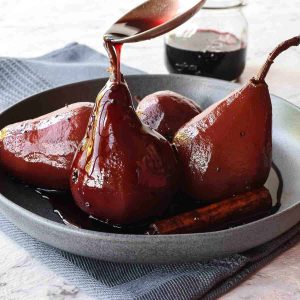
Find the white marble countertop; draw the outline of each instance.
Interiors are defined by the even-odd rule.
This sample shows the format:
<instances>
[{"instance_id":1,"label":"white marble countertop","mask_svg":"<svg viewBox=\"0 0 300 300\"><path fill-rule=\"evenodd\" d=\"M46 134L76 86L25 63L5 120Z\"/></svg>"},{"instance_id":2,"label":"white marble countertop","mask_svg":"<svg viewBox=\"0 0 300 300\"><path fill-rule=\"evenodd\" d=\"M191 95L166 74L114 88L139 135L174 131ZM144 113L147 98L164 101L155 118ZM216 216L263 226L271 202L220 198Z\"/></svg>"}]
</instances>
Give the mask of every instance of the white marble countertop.
<instances>
[{"instance_id":1,"label":"white marble countertop","mask_svg":"<svg viewBox=\"0 0 300 300\"><path fill-rule=\"evenodd\" d=\"M101 41L101 36L108 27L110 23L127 10L143 1L137 0L126 1L114 0L46 0L40 1L0 0L0 56L23 57L32 57L41 55L74 41L86 44L104 53ZM77 288L69 284L62 278L52 272L11 241L5 235L0 234L0 299L50 299L61 300L68 299L85 300L90 298ZM245 13L249 22L250 30L249 50L246 70L242 77L243 82L255 73L265 59L267 54L281 41L293 36L299 34L300 22L299 14L300 6L300 0L285 0L270 1L248 0L249 5L245 9ZM221 299L274 299L300 299L300 243L286 252L262 269L241 285L226 295ZM300 48L295 48L278 58L267 78L271 92L285 98L300 107ZM123 58L128 65L141 69L149 73L167 73L163 61L162 37L154 40L137 44L127 45Z\"/></svg>"}]
</instances>

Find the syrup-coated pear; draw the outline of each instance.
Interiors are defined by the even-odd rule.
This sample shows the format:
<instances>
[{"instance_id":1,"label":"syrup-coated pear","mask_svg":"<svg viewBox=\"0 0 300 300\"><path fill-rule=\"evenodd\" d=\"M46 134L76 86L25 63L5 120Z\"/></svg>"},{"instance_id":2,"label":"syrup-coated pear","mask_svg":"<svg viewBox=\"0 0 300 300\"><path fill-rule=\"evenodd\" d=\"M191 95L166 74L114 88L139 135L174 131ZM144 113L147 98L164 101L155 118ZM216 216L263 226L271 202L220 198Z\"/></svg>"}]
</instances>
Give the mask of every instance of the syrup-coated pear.
<instances>
[{"instance_id":1,"label":"syrup-coated pear","mask_svg":"<svg viewBox=\"0 0 300 300\"><path fill-rule=\"evenodd\" d=\"M10 125L0 131L0 162L1 166L14 176L31 185L42 188L53 189L68 189L71 165L78 146L83 139L93 104L85 102L73 104L48 114L32 120L25 121Z\"/></svg>"},{"instance_id":2,"label":"syrup-coated pear","mask_svg":"<svg viewBox=\"0 0 300 300\"><path fill-rule=\"evenodd\" d=\"M267 61L257 76L251 79L245 86L209 108L182 127L175 135L174 142L178 150L179 159L183 173L184 184L183 188L189 195L198 200L213 201L228 197L262 186L267 178L271 167L272 153L272 107L268 87L264 80L274 59L283 51L292 46L299 45L300 37L295 37L279 45L270 55Z\"/></svg>"},{"instance_id":3,"label":"syrup-coated pear","mask_svg":"<svg viewBox=\"0 0 300 300\"><path fill-rule=\"evenodd\" d=\"M119 82L112 77L97 98L96 103L90 119L85 139L78 151L72 166L72 176L70 180L72 193L76 203L86 213L111 224L130 224L153 217L161 215L168 206L176 189L177 173L177 161L174 155L173 150L169 142L153 130L141 123L133 108L132 99L126 84L123 79Z\"/></svg>"},{"instance_id":4,"label":"syrup-coated pear","mask_svg":"<svg viewBox=\"0 0 300 300\"><path fill-rule=\"evenodd\" d=\"M147 96L139 103L136 111L138 115L142 122L146 124L161 134L170 141L172 141L174 136L178 129L202 111L200 107L192 100L185 97L177 93L170 91L160 91L155 93L154 93Z\"/></svg>"}]
</instances>

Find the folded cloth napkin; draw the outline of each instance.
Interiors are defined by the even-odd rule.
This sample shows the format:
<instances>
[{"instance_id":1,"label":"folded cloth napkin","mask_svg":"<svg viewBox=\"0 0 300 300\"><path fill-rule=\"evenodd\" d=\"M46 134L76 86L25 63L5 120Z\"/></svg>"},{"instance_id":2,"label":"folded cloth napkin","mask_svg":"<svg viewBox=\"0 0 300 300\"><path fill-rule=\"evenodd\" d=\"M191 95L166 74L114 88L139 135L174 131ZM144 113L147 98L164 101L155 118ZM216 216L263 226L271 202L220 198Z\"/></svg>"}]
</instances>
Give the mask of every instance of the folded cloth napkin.
<instances>
[{"instance_id":1,"label":"folded cloth napkin","mask_svg":"<svg viewBox=\"0 0 300 300\"><path fill-rule=\"evenodd\" d=\"M108 77L108 73L107 69L109 65L108 60L105 56L86 46L76 43L72 43L61 49L52 52L41 57L28 59L0 58L0 111L13 104L27 97L45 90L70 83L86 80L104 77ZM143 73L143 72L123 65L122 72L127 75Z\"/></svg>"},{"instance_id":2,"label":"folded cloth napkin","mask_svg":"<svg viewBox=\"0 0 300 300\"><path fill-rule=\"evenodd\" d=\"M17 228L2 215L0 215L0 230L51 269L65 278L74 285L80 288L95 299L159 299L215 299L237 285L276 256L284 251L300 240L300 225L296 226L287 233L268 243L246 253L233 255L226 258L216 259L206 262L165 265L125 264L105 262L78 256L53 248L35 240ZM24 59L0 58L0 111L7 107L28 96L50 88L68 83L107 76L106 70L108 63L106 57L85 46L74 43L44 56L34 59ZM136 74L141 72L124 66L123 70L125 74Z\"/></svg>"}]
</instances>

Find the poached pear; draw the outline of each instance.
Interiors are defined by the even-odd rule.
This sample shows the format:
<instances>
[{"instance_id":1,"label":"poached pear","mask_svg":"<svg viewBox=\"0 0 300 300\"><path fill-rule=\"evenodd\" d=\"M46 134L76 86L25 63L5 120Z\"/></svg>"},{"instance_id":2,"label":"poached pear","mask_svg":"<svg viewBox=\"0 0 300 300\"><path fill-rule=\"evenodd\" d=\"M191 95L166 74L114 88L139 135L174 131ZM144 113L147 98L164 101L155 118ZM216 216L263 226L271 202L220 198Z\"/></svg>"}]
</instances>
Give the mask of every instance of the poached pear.
<instances>
[{"instance_id":1,"label":"poached pear","mask_svg":"<svg viewBox=\"0 0 300 300\"><path fill-rule=\"evenodd\" d=\"M76 154L72 167L72 175L70 179L71 191L76 204L86 213L110 224L121 225L132 224L153 217L160 216L168 207L176 190L177 184L177 162L171 144L162 136L141 122L134 109L131 95L122 75L117 70L119 65L114 51L111 44L106 44L112 64L113 72L109 80L98 96L91 116L85 137Z\"/></svg>"},{"instance_id":2,"label":"poached pear","mask_svg":"<svg viewBox=\"0 0 300 300\"><path fill-rule=\"evenodd\" d=\"M171 142L174 136L178 129L190 120L197 115L202 112L201 108L192 100L184 96L174 92L170 91L159 91L145 97L138 105L136 111L138 115L142 122L146 124L158 132Z\"/></svg>"},{"instance_id":3,"label":"poached pear","mask_svg":"<svg viewBox=\"0 0 300 300\"><path fill-rule=\"evenodd\" d=\"M271 65L276 57L282 52L292 46L300 45L300 37L295 37L280 44L269 56L265 64L256 77L252 78L246 85L219 102L213 105L184 125L175 135L174 142L177 148L184 181L182 189L194 199L206 201L215 201L260 187L264 184L270 172L272 157L272 106L269 91L265 79Z\"/></svg>"},{"instance_id":4,"label":"poached pear","mask_svg":"<svg viewBox=\"0 0 300 300\"><path fill-rule=\"evenodd\" d=\"M35 119L25 121L10 125L0 131L0 165L11 174L24 182L40 188L55 189L62 189L64 190L69 188L69 180L72 162L77 149L84 136L89 117L93 107L93 103L84 102L70 105L58 110Z\"/></svg>"}]
</instances>

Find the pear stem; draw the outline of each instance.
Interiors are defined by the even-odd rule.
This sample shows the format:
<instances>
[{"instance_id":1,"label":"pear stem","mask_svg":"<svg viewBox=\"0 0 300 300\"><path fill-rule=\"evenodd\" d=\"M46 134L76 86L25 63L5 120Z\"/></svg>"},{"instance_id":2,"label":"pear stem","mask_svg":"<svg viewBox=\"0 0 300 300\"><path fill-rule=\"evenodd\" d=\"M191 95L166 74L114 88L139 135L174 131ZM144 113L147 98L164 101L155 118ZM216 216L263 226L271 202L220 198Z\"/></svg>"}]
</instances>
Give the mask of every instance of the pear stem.
<instances>
[{"instance_id":1,"label":"pear stem","mask_svg":"<svg viewBox=\"0 0 300 300\"><path fill-rule=\"evenodd\" d=\"M265 78L269 71L271 66L278 55L285 51L291 47L300 45L300 36L296 36L279 44L269 55L268 59L267 60L254 79L255 82L258 83L264 82Z\"/></svg>"},{"instance_id":2,"label":"pear stem","mask_svg":"<svg viewBox=\"0 0 300 300\"><path fill-rule=\"evenodd\" d=\"M118 60L118 53L116 53L116 50L114 46L109 40L110 39L104 39L104 46L108 54L110 62L112 74L114 77L114 79L118 81L119 65L120 67Z\"/></svg>"}]
</instances>

